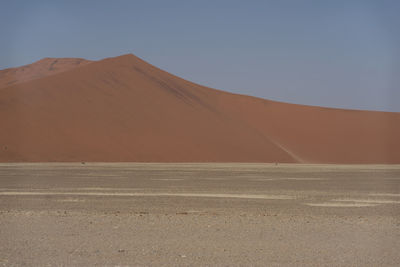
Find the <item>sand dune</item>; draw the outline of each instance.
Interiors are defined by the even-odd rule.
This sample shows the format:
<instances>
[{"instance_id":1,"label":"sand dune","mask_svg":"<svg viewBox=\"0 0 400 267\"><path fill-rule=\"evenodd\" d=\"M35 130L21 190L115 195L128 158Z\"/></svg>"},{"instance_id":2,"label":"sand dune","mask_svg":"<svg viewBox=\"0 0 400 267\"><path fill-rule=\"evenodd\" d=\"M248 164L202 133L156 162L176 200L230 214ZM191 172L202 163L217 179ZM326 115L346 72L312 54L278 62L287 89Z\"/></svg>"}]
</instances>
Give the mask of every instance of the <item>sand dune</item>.
<instances>
[{"instance_id":1,"label":"sand dune","mask_svg":"<svg viewBox=\"0 0 400 267\"><path fill-rule=\"evenodd\" d=\"M91 62L91 61L79 58L45 58L34 63L20 67L0 70L0 88L5 87L24 82L40 78L46 76L65 71L76 67L85 65Z\"/></svg>"},{"instance_id":2,"label":"sand dune","mask_svg":"<svg viewBox=\"0 0 400 267\"><path fill-rule=\"evenodd\" d=\"M155 67L130 54L94 62L77 59L47 59L29 65L29 74L19 75L25 67L0 71L0 120L1 124L0 139L0 161L7 162L34 161L115 161L162 162L292 162L315 163L400 163L400 113L343 110L287 104L246 96L233 94L201 86L179 78Z\"/></svg>"}]
</instances>

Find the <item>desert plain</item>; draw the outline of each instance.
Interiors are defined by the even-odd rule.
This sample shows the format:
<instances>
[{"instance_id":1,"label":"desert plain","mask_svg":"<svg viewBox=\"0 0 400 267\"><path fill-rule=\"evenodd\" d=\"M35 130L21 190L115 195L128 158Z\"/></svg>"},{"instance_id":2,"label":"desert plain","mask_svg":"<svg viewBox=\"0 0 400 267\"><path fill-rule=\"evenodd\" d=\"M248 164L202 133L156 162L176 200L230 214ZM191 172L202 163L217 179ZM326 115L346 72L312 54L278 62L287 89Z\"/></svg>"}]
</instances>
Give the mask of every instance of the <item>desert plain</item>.
<instances>
[{"instance_id":1,"label":"desert plain","mask_svg":"<svg viewBox=\"0 0 400 267\"><path fill-rule=\"evenodd\" d=\"M400 113L342 109L292 104L221 91L190 82L160 69L131 54L95 61L78 58L46 58L25 66L0 70L0 266L209 266L400 266Z\"/></svg>"},{"instance_id":2,"label":"desert plain","mask_svg":"<svg viewBox=\"0 0 400 267\"><path fill-rule=\"evenodd\" d=\"M4 163L0 164L0 266L119 266L162 265L187 266L192 265L244 266L399 266L400 259L400 165L334 165L227 163L183 163L179 164L143 163Z\"/></svg>"}]
</instances>

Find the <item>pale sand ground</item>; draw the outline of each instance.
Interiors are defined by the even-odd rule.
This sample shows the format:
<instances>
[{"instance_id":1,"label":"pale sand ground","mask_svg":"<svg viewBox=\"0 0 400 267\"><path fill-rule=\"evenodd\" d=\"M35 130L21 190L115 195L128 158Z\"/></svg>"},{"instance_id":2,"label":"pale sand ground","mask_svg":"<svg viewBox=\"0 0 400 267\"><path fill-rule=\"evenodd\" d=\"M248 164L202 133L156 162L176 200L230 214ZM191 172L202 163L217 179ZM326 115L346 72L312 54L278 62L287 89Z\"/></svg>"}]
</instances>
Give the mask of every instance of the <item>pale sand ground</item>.
<instances>
[{"instance_id":1,"label":"pale sand ground","mask_svg":"<svg viewBox=\"0 0 400 267\"><path fill-rule=\"evenodd\" d=\"M48 163L42 164L0 164L0 265L8 266L23 265L109 266L122 265L216 265L349 266L400 266L400 165L323 165L269 164L160 164Z\"/></svg>"}]
</instances>

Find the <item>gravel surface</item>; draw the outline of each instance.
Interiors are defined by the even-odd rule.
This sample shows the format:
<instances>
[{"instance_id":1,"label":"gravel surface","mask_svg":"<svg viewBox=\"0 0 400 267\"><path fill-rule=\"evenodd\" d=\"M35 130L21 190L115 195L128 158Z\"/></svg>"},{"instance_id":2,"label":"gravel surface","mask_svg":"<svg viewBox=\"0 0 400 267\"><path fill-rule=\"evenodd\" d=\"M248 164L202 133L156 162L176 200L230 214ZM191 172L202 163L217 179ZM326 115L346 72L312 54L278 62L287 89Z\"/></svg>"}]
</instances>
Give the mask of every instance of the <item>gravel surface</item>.
<instances>
[{"instance_id":1,"label":"gravel surface","mask_svg":"<svg viewBox=\"0 0 400 267\"><path fill-rule=\"evenodd\" d=\"M348 165L200 164L77 164L0 164L0 265L9 266L144 266L187 266L191 265L244 266L400 266L400 167L377 165L360 166Z\"/></svg>"}]
</instances>

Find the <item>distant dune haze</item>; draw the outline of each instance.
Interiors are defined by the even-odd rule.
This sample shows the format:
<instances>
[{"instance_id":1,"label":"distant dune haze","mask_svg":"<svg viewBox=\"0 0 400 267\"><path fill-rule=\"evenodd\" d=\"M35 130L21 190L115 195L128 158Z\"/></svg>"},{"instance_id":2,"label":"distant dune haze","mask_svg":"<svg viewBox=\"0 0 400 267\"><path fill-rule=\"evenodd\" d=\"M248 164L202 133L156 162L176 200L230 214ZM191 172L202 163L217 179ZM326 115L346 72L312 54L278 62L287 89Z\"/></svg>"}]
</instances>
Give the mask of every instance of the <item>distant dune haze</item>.
<instances>
[{"instance_id":1,"label":"distant dune haze","mask_svg":"<svg viewBox=\"0 0 400 267\"><path fill-rule=\"evenodd\" d=\"M30 65L0 71L0 162L72 162L77 161L126 162L277 162L300 163L400 163L400 113L347 110L288 104L220 91L195 84L163 71L128 53L127 55L96 61L89 61L82 59L44 59Z\"/></svg>"}]
</instances>

